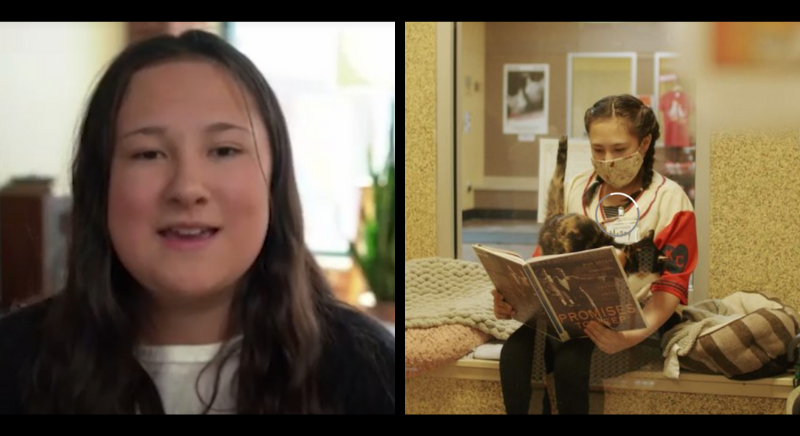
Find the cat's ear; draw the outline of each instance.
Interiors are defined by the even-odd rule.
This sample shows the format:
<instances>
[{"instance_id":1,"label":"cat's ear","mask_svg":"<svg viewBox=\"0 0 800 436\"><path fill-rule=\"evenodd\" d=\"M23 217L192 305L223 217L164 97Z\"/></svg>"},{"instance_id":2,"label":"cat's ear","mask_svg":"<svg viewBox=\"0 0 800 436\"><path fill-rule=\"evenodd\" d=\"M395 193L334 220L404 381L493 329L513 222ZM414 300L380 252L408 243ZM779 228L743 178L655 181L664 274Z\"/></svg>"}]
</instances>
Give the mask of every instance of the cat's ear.
<instances>
[{"instance_id":1,"label":"cat's ear","mask_svg":"<svg viewBox=\"0 0 800 436\"><path fill-rule=\"evenodd\" d=\"M653 229L650 229L645 235L643 239L651 240L655 239L654 238L655 233Z\"/></svg>"}]
</instances>

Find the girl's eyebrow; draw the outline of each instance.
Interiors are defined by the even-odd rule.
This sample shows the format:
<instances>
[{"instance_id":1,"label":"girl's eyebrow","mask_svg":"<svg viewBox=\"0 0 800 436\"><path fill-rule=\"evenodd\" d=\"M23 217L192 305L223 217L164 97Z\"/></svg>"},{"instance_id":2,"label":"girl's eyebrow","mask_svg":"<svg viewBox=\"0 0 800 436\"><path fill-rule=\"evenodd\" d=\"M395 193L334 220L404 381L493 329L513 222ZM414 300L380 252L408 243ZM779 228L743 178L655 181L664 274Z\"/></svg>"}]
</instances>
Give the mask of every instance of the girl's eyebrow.
<instances>
[{"instance_id":1,"label":"girl's eyebrow","mask_svg":"<svg viewBox=\"0 0 800 436\"><path fill-rule=\"evenodd\" d=\"M144 126L146 127L139 128L126 133L121 137L122 139L139 134L157 136L165 136L168 129L166 126ZM238 125L226 122L217 122L207 125L204 129L204 133L217 133L229 130L241 130L245 132L250 133L249 129Z\"/></svg>"}]
</instances>

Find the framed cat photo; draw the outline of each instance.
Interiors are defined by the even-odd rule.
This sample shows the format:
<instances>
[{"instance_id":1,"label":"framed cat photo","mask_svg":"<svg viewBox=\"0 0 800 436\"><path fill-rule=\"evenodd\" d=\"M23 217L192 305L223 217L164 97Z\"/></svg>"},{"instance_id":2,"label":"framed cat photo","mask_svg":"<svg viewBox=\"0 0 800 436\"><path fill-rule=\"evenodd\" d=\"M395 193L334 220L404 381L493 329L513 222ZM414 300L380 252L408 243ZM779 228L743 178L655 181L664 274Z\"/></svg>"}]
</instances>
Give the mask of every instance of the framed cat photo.
<instances>
[{"instance_id":1,"label":"framed cat photo","mask_svg":"<svg viewBox=\"0 0 800 436\"><path fill-rule=\"evenodd\" d=\"M549 119L549 64L505 64L503 79L503 134L544 135L548 133Z\"/></svg>"}]
</instances>

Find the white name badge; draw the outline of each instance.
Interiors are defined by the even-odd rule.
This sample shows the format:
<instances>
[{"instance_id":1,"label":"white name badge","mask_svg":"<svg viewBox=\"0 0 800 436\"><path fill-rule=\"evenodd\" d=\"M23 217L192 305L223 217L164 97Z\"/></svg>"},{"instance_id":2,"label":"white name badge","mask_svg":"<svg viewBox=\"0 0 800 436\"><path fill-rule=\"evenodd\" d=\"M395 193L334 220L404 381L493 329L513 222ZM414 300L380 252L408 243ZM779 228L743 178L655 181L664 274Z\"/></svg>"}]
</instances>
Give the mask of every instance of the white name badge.
<instances>
[{"instance_id":1,"label":"white name badge","mask_svg":"<svg viewBox=\"0 0 800 436\"><path fill-rule=\"evenodd\" d=\"M604 225L607 232L615 237L615 242L621 244L632 244L639 241L639 227L636 220L625 219L611 222Z\"/></svg>"}]
</instances>

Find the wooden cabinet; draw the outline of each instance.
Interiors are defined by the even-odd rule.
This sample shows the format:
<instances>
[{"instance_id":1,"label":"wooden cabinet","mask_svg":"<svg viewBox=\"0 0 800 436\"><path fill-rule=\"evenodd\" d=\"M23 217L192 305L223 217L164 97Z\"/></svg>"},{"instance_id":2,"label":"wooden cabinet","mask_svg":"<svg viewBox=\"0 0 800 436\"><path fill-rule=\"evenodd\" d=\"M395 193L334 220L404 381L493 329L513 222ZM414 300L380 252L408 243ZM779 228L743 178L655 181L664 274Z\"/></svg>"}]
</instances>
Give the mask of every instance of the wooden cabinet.
<instances>
[{"instance_id":1,"label":"wooden cabinet","mask_svg":"<svg viewBox=\"0 0 800 436\"><path fill-rule=\"evenodd\" d=\"M54 197L51 192L51 179L14 179L0 190L0 309L6 310L14 303L54 293L63 283L65 274L67 249L63 222L68 219L69 198Z\"/></svg>"}]
</instances>

